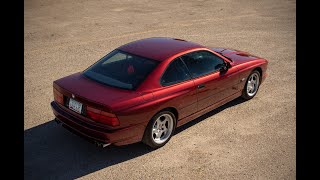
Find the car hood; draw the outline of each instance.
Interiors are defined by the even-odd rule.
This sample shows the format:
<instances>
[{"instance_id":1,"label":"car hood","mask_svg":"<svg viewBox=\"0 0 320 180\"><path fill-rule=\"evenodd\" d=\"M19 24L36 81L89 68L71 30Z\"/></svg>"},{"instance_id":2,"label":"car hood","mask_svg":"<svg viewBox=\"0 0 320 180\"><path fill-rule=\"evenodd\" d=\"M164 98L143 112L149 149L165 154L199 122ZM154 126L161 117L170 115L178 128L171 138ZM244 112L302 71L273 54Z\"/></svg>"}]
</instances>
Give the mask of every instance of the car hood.
<instances>
[{"instance_id":1,"label":"car hood","mask_svg":"<svg viewBox=\"0 0 320 180\"><path fill-rule=\"evenodd\" d=\"M137 92L133 91L116 88L101 84L85 77L82 73L76 73L54 81L54 87L64 94L66 96L71 97L73 93L77 100L81 101L87 104L95 104L101 106L107 107L113 111L117 111L120 108L124 108L133 106L141 102L141 97Z\"/></svg>"},{"instance_id":2,"label":"car hood","mask_svg":"<svg viewBox=\"0 0 320 180\"><path fill-rule=\"evenodd\" d=\"M253 55L247 52L242 51L233 49L219 48L212 48L210 49L224 56L233 61L235 65L244 63L250 61L258 59L262 59L261 58Z\"/></svg>"}]
</instances>

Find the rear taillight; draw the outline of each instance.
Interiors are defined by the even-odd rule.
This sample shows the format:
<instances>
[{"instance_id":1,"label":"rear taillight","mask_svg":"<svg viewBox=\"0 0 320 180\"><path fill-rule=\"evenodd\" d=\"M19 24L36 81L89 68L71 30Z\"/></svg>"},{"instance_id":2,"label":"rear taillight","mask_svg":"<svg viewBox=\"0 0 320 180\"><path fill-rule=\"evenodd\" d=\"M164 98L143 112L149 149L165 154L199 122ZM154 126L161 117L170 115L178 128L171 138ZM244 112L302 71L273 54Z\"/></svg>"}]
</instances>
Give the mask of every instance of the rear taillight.
<instances>
[{"instance_id":1,"label":"rear taillight","mask_svg":"<svg viewBox=\"0 0 320 180\"><path fill-rule=\"evenodd\" d=\"M54 100L60 104L63 105L64 104L63 95L64 94L62 94L57 90L54 88L53 87Z\"/></svg>"},{"instance_id":2,"label":"rear taillight","mask_svg":"<svg viewBox=\"0 0 320 180\"><path fill-rule=\"evenodd\" d=\"M119 126L120 124L118 119L115 114L113 114L108 112L102 111L98 109L92 108L94 107L87 106L87 110L86 112L88 117L93 120L100 123L112 126Z\"/></svg>"}]
</instances>

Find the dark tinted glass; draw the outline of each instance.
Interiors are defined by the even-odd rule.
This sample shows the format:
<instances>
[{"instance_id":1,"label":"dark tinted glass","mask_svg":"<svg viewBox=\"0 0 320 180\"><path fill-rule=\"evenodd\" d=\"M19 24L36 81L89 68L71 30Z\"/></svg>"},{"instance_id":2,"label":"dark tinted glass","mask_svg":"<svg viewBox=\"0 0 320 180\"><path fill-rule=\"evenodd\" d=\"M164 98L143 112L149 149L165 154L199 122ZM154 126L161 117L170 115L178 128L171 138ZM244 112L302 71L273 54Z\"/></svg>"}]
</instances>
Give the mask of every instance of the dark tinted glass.
<instances>
[{"instance_id":1,"label":"dark tinted glass","mask_svg":"<svg viewBox=\"0 0 320 180\"><path fill-rule=\"evenodd\" d=\"M85 70L83 74L89 78L101 83L108 85L125 89L134 89L138 87L138 86L157 65L159 61L152 60L138 56L133 55L122 51L115 50L110 53L104 57L92 66Z\"/></svg>"},{"instance_id":2,"label":"dark tinted glass","mask_svg":"<svg viewBox=\"0 0 320 180\"><path fill-rule=\"evenodd\" d=\"M180 58L172 61L169 65L162 77L161 82L162 85L170 85L174 84L191 79L186 68L186 67L180 59Z\"/></svg>"},{"instance_id":3,"label":"dark tinted glass","mask_svg":"<svg viewBox=\"0 0 320 180\"><path fill-rule=\"evenodd\" d=\"M185 55L184 55L181 57L187 66L190 72L192 77L194 78L205 75L218 70L223 65L224 61L219 57L215 55L210 52L206 51L198 51L196 52L189 53Z\"/></svg>"}]
</instances>

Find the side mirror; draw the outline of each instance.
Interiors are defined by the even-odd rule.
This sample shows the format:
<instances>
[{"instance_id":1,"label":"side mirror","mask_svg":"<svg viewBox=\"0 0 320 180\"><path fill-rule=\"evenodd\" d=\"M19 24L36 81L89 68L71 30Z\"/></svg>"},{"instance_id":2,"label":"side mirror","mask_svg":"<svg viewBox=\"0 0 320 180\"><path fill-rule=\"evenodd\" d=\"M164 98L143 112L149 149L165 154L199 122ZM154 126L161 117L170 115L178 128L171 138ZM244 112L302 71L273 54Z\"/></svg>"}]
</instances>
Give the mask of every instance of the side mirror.
<instances>
[{"instance_id":1,"label":"side mirror","mask_svg":"<svg viewBox=\"0 0 320 180\"><path fill-rule=\"evenodd\" d=\"M231 66L229 62L224 62L221 66L220 68L220 72L224 72L228 70L228 68L232 67Z\"/></svg>"}]
</instances>

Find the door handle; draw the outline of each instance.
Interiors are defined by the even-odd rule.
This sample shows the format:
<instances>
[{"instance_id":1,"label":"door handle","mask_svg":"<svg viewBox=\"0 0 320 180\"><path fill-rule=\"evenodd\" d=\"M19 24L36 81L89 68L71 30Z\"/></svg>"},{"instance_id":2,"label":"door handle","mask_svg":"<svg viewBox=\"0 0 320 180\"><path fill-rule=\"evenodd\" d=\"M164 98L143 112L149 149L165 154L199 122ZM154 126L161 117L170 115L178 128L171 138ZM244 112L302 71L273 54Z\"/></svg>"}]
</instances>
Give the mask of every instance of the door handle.
<instances>
[{"instance_id":1,"label":"door handle","mask_svg":"<svg viewBox=\"0 0 320 180\"><path fill-rule=\"evenodd\" d=\"M200 84L196 87L199 89L201 89L205 87L205 84Z\"/></svg>"}]
</instances>

